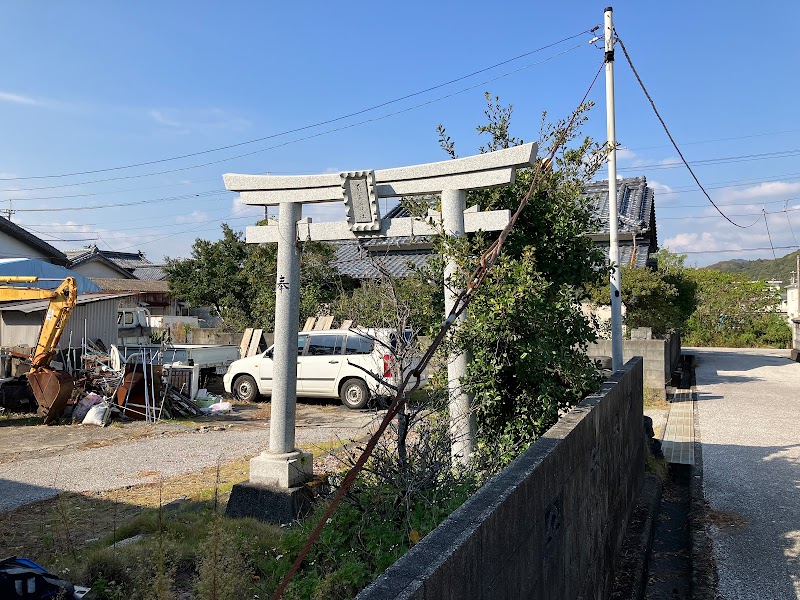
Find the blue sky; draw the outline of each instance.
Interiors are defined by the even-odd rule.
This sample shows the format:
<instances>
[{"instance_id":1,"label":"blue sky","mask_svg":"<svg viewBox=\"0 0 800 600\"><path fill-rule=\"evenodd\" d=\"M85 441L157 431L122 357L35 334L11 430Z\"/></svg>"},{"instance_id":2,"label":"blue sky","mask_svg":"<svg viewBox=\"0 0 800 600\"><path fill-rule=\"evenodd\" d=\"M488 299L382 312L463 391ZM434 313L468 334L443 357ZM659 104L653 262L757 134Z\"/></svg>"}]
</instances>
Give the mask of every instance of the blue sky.
<instances>
[{"instance_id":1,"label":"blue sky","mask_svg":"<svg viewBox=\"0 0 800 600\"><path fill-rule=\"evenodd\" d=\"M482 141L474 129L483 119L485 90L514 105L513 134L535 141L543 109L554 119L568 115L582 96L603 58L585 31L600 23L605 2L403 3L152 2L31 2L8 0L0 27L0 180L0 210L13 209L12 219L63 250L94 243L103 248L144 251L151 260L188 255L195 237L217 239L223 221L238 229L254 222L263 211L241 206L222 186L224 172L291 174L392 167L447 159L437 144L436 125L445 124L461 156L475 153ZM750 225L766 209L769 232L778 257L797 248L800 232L800 119L797 111L799 51L794 29L800 18L800 2L780 0L757 4L740 2L619 2L614 4L616 29L689 162L723 159L716 164L697 163L696 172L716 202L737 222ZM677 158L619 51L616 85L620 175L646 176L656 190L659 244L690 255L690 264L704 265L726 258L772 257L772 250L712 254L704 251L771 247L764 221L742 230L719 218L684 169L673 167ZM565 42L462 80L357 116L286 135L276 135L366 109L473 73L566 38ZM602 75L590 96L597 104L584 131L601 140L605 137L605 93ZM270 136L276 137L222 151L127 169L114 168L189 154ZM341 205L314 209L314 220L345 218ZM113 170L65 177L42 177L103 169Z\"/></svg>"}]
</instances>

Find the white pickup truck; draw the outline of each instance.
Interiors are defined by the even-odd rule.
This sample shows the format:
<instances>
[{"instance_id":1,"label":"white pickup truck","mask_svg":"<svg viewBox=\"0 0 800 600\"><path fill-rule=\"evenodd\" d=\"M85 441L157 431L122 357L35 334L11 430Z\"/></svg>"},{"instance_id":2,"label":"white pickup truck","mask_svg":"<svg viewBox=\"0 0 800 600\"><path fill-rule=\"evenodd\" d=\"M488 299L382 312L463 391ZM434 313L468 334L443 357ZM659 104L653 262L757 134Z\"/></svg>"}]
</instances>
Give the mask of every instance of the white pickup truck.
<instances>
[{"instance_id":1,"label":"white pickup truck","mask_svg":"<svg viewBox=\"0 0 800 600\"><path fill-rule=\"evenodd\" d=\"M140 353L144 350L148 352L150 356L156 356L163 365L176 365L197 366L206 374L224 375L230 365L239 359L240 350L238 346L226 345L171 344L165 347L158 345L149 344L143 345L118 346L118 350L123 361L133 354Z\"/></svg>"}]
</instances>

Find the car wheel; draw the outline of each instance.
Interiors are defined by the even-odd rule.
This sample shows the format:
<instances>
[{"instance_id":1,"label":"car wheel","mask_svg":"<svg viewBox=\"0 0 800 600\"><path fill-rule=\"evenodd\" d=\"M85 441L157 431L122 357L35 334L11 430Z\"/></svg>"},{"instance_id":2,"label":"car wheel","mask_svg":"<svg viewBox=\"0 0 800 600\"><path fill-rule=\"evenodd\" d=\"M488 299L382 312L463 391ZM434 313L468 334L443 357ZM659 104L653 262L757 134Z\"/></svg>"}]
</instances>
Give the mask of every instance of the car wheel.
<instances>
[{"instance_id":1,"label":"car wheel","mask_svg":"<svg viewBox=\"0 0 800 600\"><path fill-rule=\"evenodd\" d=\"M244 402L254 402L258 396L258 389L255 380L250 375L242 375L235 380L233 390L236 398Z\"/></svg>"},{"instance_id":2,"label":"car wheel","mask_svg":"<svg viewBox=\"0 0 800 600\"><path fill-rule=\"evenodd\" d=\"M367 406L369 399L369 391L365 383L359 379L352 378L345 381L341 387L340 394L340 399L344 405L351 409L360 409Z\"/></svg>"}]
</instances>

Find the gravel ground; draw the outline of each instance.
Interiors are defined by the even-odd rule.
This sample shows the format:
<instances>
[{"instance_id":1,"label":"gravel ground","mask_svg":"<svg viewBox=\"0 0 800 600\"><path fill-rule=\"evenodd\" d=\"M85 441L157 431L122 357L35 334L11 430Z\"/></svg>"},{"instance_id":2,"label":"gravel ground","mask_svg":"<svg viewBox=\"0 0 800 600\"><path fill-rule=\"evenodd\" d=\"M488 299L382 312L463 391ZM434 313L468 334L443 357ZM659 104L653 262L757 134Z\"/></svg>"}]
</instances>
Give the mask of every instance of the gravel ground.
<instances>
[{"instance_id":1,"label":"gravel ground","mask_svg":"<svg viewBox=\"0 0 800 600\"><path fill-rule=\"evenodd\" d=\"M69 449L60 453L15 460L2 465L0 480L0 513L31 502L56 496L60 491L105 491L148 482L201 470L216 464L256 455L267 448L269 439L269 425L240 427L215 427L212 422L210 427L180 433L172 432L132 441L117 441L104 447L87 449ZM350 412L338 426L330 422L304 424L299 421L296 436L297 445L307 447L332 441L362 437L367 431L367 426L374 420L374 414Z\"/></svg>"},{"instance_id":2,"label":"gravel ground","mask_svg":"<svg viewBox=\"0 0 800 600\"><path fill-rule=\"evenodd\" d=\"M800 364L788 361L788 351L739 349L683 349L697 356L696 372L699 416L704 464L704 492L710 507L708 527L718 565L720 597L729 600L779 600L800 598L800 459Z\"/></svg>"}]
</instances>

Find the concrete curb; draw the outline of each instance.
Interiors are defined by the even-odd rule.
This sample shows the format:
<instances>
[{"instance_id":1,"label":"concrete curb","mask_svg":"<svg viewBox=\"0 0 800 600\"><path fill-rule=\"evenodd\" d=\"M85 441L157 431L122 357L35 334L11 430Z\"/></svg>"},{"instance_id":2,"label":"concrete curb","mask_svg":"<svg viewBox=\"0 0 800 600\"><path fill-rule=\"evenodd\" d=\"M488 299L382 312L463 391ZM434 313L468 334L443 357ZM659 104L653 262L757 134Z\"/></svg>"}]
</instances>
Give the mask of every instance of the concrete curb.
<instances>
[{"instance_id":1,"label":"concrete curb","mask_svg":"<svg viewBox=\"0 0 800 600\"><path fill-rule=\"evenodd\" d=\"M642 600L646 589L648 565L653 543L656 520L661 500L662 482L657 476L649 473L645 475L636 505L630 519L628 528L620 555L620 559L610 600Z\"/></svg>"},{"instance_id":2,"label":"concrete curb","mask_svg":"<svg viewBox=\"0 0 800 600\"><path fill-rule=\"evenodd\" d=\"M691 578L691 600L713 600L717 597L718 579L718 573L711 540L705 528L706 514L706 504L703 491L703 463L701 437L701 433L698 426L699 422L699 412L696 388L692 385L692 393L694 401L694 428L695 432L694 449L694 463L691 468L690 475L690 502L689 519Z\"/></svg>"}]
</instances>

